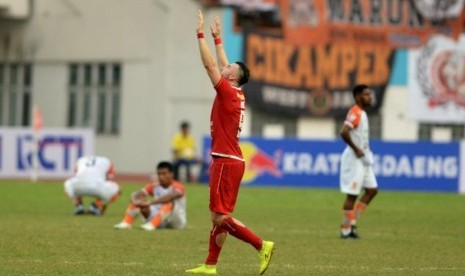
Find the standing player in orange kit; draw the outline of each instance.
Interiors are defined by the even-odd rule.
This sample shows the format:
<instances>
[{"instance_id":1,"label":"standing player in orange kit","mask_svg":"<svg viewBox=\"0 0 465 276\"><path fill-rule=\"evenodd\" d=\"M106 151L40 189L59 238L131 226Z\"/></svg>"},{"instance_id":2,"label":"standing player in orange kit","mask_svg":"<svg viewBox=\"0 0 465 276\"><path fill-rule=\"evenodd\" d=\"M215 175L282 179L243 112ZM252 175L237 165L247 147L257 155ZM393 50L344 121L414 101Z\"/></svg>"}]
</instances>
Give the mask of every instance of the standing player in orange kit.
<instances>
[{"instance_id":1,"label":"standing player in orange kit","mask_svg":"<svg viewBox=\"0 0 465 276\"><path fill-rule=\"evenodd\" d=\"M346 239L358 239L359 236L356 230L356 224L359 218L376 195L378 191L378 186L374 172L373 165L373 154L371 151L369 143L369 128L368 117L365 110L372 105L372 91L367 85L362 84L354 86L353 95L355 103L349 111L341 129L341 136L347 145L341 157L340 178L340 191L347 195L343 207L343 222L341 232L341 238ZM364 195L356 202L363 189Z\"/></svg>"},{"instance_id":2,"label":"standing player in orange kit","mask_svg":"<svg viewBox=\"0 0 465 276\"><path fill-rule=\"evenodd\" d=\"M201 59L203 64L216 92L211 114L210 122L212 143L211 150L212 161L210 169L210 208L213 225L210 236L209 245L209 253L205 263L196 268L185 271L189 273L215 275L218 258L225 240L228 233L237 238L252 245L259 252L260 264L260 274L264 273L268 267L275 247L273 242L263 240L252 232L241 222L230 216L234 209L240 185L245 169L244 161L239 144L239 137L242 126L245 109L245 98L240 86L247 82L250 74L245 64L241 62L229 63L221 39L221 23L218 17L215 17L216 28L211 27L211 33L214 39L218 64L215 61L204 37L203 29L204 25L203 16L200 10L198 14L197 35Z\"/></svg>"}]
</instances>

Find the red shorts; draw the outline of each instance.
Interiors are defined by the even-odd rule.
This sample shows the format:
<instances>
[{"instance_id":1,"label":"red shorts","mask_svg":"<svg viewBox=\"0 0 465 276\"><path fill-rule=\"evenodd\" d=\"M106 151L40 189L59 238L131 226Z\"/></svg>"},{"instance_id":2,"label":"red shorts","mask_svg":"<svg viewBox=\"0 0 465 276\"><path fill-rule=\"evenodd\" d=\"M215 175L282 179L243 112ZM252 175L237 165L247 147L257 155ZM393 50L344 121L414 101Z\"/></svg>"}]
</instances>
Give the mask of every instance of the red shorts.
<instances>
[{"instance_id":1,"label":"red shorts","mask_svg":"<svg viewBox=\"0 0 465 276\"><path fill-rule=\"evenodd\" d=\"M210 203L209 207L211 211L226 215L234 211L234 209L240 185L245 169L245 162L237 160L231 158L213 157L210 169L210 179L209 183L210 189Z\"/></svg>"}]
</instances>

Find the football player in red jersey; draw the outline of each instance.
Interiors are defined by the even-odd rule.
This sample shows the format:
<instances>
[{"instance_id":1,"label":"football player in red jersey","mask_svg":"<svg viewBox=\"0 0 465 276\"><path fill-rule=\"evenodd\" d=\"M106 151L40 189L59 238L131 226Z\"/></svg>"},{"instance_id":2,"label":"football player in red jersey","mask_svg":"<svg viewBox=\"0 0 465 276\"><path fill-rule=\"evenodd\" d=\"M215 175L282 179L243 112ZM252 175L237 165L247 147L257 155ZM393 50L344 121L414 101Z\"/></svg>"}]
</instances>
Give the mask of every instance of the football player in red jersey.
<instances>
[{"instance_id":1,"label":"football player in red jersey","mask_svg":"<svg viewBox=\"0 0 465 276\"><path fill-rule=\"evenodd\" d=\"M203 33L204 22L202 12L198 12L197 36L201 59L203 64L215 90L216 94L213 104L210 121L212 142L211 149L212 161L210 171L210 203L211 219L213 223L209 244L209 253L205 263L196 268L185 271L189 273L216 275L216 264L224 242L228 233L237 238L252 245L259 252L260 262L260 274L264 273L268 267L274 250L274 243L270 241L265 241L256 235L238 220L230 216L234 209L241 181L244 173L245 165L241 150L239 146L239 138L245 110L245 98L240 86L247 82L250 74L246 65L241 62L229 63L221 40L221 23L218 17L215 17L215 27L210 27L215 44L217 63L208 46Z\"/></svg>"}]
</instances>

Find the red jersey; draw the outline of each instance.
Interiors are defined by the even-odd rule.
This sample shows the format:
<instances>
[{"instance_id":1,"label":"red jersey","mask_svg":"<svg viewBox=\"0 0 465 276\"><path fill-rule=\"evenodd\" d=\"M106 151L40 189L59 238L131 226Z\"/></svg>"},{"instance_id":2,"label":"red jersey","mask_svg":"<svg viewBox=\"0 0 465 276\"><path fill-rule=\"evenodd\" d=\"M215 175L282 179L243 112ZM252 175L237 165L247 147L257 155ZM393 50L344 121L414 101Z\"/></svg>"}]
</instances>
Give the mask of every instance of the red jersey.
<instances>
[{"instance_id":1,"label":"red jersey","mask_svg":"<svg viewBox=\"0 0 465 276\"><path fill-rule=\"evenodd\" d=\"M245 98L241 88L232 87L226 79L222 77L219 82L215 87L217 93L213 105L210 120L210 124L212 143L211 155L231 158L244 161L241 150L239 146L239 139L240 133L243 123L245 108Z\"/></svg>"}]
</instances>

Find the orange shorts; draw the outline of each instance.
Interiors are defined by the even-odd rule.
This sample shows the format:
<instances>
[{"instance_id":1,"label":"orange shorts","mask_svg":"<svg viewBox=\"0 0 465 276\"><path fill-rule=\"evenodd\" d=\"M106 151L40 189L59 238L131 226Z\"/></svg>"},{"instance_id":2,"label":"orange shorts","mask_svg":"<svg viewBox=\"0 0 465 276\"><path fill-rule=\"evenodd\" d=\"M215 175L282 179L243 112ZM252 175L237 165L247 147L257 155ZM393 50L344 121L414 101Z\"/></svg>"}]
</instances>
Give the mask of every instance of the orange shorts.
<instances>
[{"instance_id":1,"label":"orange shorts","mask_svg":"<svg viewBox=\"0 0 465 276\"><path fill-rule=\"evenodd\" d=\"M231 158L213 157L210 169L210 179L209 183L210 189L210 203L209 207L211 211L226 215L234 211L236 201L240 185L245 169L245 162L237 160Z\"/></svg>"}]
</instances>

